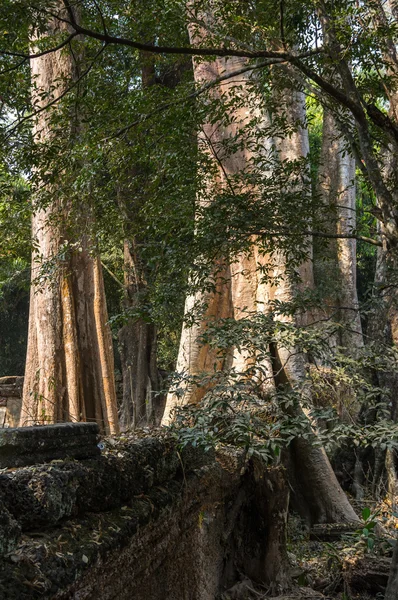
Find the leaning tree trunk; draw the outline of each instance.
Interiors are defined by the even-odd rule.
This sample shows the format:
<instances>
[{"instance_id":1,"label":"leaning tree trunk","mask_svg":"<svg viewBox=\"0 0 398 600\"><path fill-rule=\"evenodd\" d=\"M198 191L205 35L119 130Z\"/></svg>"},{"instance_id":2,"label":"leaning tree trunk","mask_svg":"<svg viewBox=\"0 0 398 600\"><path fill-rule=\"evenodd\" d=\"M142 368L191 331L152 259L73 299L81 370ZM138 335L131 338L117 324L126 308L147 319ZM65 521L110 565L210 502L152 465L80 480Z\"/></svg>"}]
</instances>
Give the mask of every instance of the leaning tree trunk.
<instances>
[{"instance_id":1,"label":"leaning tree trunk","mask_svg":"<svg viewBox=\"0 0 398 600\"><path fill-rule=\"evenodd\" d=\"M33 244L28 343L21 418L21 425L43 424L67 421L95 420L106 433L118 431L111 332L107 324L108 319L100 259L93 252L93 245L88 235L83 231L77 239L69 239L67 223L68 199L62 198L62 191L53 184L47 186L42 182L47 197L44 203L36 191L32 222ZM58 104L45 110L47 104L59 98L76 75L77 66L73 54L65 49L31 59L32 91L32 104L38 112L33 133L37 148L46 149L54 140L54 117L60 109ZM69 33L66 24L54 17L49 21L47 32L49 36ZM70 135L72 139L77 126L70 116ZM37 50L38 37L32 40L32 54ZM79 214L83 223L91 210L86 207L86 215ZM64 16L60 3L59 15ZM69 245L65 258L64 248Z\"/></svg>"},{"instance_id":2,"label":"leaning tree trunk","mask_svg":"<svg viewBox=\"0 0 398 600\"><path fill-rule=\"evenodd\" d=\"M202 302L206 308L198 322L192 327L184 326L182 334L177 370L182 370L187 375L210 374L212 370L225 367L216 352L199 340L200 336L205 330L209 320L219 317L239 319L251 312L267 310L271 298L291 301L293 297L291 284L287 276L283 276L285 268L282 253L278 258L276 266L282 281L275 286L264 285L261 275L261 264L271 260L253 238L252 252L236 256L224 269L215 264L215 271L223 276L216 281L216 292L197 295L187 299L187 309L191 309L195 302ZM238 100L227 123L205 123L202 128L203 136L199 141L205 148L214 164L215 181L209 183L206 190L207 201L211 201L211 192L226 189L233 198L237 175L249 171L253 163L253 141L247 133L248 126L253 118L258 118L258 107L262 105L253 100L253 87L255 83L252 72L237 76L229 79L222 92L213 90L213 97L220 101ZM313 501L308 503L309 520L314 521L356 521L356 515L339 485L324 451L303 440L295 444L300 470L299 479L308 474L306 496ZM236 58L227 60L219 58L210 63L194 63L194 73L196 82L202 85L228 73L240 70L248 64L245 59ZM294 386L305 377L304 357L287 356L288 350L278 348L278 352L285 355L282 361L288 382ZM281 159L301 159L308 148L304 123L290 151L294 156L288 156L287 146L282 143L276 145ZM256 356L234 349L226 367L234 369L241 373L256 364ZM193 386L187 389L182 402L198 402L205 392L203 388ZM181 399L170 393L168 397L163 424L169 424L172 417L172 411ZM190 31L191 42L196 45L202 41L205 31L196 29ZM232 140L239 140L241 146L233 154L225 153L224 149ZM312 273L310 264L303 268L307 285L312 285ZM240 186L238 192L243 193L257 191ZM270 359L267 365L268 373L273 373ZM263 127L265 132L267 119L263 114ZM297 111L297 107L294 103L291 109ZM297 121L296 115L292 115L292 120ZM269 139L266 144L273 145Z\"/></svg>"},{"instance_id":3,"label":"leaning tree trunk","mask_svg":"<svg viewBox=\"0 0 398 600\"><path fill-rule=\"evenodd\" d=\"M298 510L308 523L314 523L356 521L357 517L346 496L339 484L324 449L317 446L308 420L307 429L310 438L296 438L291 445L289 455L290 473L293 491L292 500ZM283 106L286 122L293 130L290 136L275 139L275 145L280 161L296 161L302 159L307 159L309 151L308 131L306 127L305 99L302 93L289 90L276 91L277 105ZM305 399L305 404L311 404L311 391L306 379L306 357L293 348L280 344L273 348L276 370L279 374L275 383L283 382L294 389L301 390ZM278 285L271 287L271 298L283 304L290 304L294 299L296 287L287 269L284 254L279 252L274 274ZM307 260L300 265L300 291L314 289L314 281L312 251L312 241L310 236L307 240ZM277 320L296 321L297 326L308 325L317 317L311 310L293 317L281 315L277 316ZM302 194L310 194L310 182L308 166L304 166ZM292 417L306 418L307 406L302 407L298 405L288 410Z\"/></svg>"}]
</instances>

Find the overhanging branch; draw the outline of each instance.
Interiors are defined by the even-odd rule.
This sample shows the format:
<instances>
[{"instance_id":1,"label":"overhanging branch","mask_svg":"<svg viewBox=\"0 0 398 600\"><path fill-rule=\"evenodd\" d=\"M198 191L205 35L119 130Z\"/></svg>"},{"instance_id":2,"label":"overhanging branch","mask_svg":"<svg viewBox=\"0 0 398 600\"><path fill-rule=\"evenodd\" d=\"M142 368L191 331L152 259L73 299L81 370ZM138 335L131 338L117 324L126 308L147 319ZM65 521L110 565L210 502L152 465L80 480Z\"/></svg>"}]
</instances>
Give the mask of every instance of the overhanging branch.
<instances>
[{"instance_id":1,"label":"overhanging branch","mask_svg":"<svg viewBox=\"0 0 398 600\"><path fill-rule=\"evenodd\" d=\"M74 28L75 32L111 45L121 45L147 52L159 54L175 54L195 56L240 57L252 59L255 58L264 58L289 60L294 58L303 59L319 54L323 52L323 48L316 48L300 54L296 55L286 51L262 51L238 50L231 48L226 48L192 47L160 46L152 44L146 44L129 39L98 32L81 26L76 20L70 4L68 0L64 0L64 4L69 16L70 21L70 25Z\"/></svg>"},{"instance_id":2,"label":"overhanging branch","mask_svg":"<svg viewBox=\"0 0 398 600\"><path fill-rule=\"evenodd\" d=\"M58 51L62 49L70 43L73 39L79 35L78 31L73 31L70 35L57 45L37 53L32 54L5 50L0 48L0 55L13 57L20 58L24 61L32 59L36 59L51 53Z\"/></svg>"},{"instance_id":3,"label":"overhanging branch","mask_svg":"<svg viewBox=\"0 0 398 600\"><path fill-rule=\"evenodd\" d=\"M309 236L328 239L353 239L367 243L375 246L382 247L383 245L381 241L371 238L364 236L353 234L331 234L324 232L309 230L305 230L298 233L291 232L287 228L280 231L273 231L261 230L250 233L253 235L266 235L270 237L291 236Z\"/></svg>"}]
</instances>

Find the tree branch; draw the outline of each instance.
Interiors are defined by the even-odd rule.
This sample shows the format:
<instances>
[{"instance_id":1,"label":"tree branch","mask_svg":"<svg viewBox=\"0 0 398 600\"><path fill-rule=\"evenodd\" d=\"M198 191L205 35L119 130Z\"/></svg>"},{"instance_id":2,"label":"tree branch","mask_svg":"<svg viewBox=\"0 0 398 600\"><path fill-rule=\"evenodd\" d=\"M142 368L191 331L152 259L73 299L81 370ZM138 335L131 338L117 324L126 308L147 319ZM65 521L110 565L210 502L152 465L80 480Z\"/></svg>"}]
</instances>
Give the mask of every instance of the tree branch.
<instances>
[{"instance_id":1,"label":"tree branch","mask_svg":"<svg viewBox=\"0 0 398 600\"><path fill-rule=\"evenodd\" d=\"M103 45L96 54L87 68L75 81L58 96L42 107L31 114L24 117L11 123L7 130L7 137L10 137L15 130L23 124L23 123L32 119L36 116L49 108L54 105L63 98L81 82L84 77L88 75L93 67L95 62L105 49L105 45Z\"/></svg>"},{"instance_id":2,"label":"tree branch","mask_svg":"<svg viewBox=\"0 0 398 600\"><path fill-rule=\"evenodd\" d=\"M58 45L43 51L33 54L28 54L19 52L9 51L0 48L0 55L22 58L24 63L27 60L39 58L46 55L60 50L70 43L73 39L79 35L78 31L74 31Z\"/></svg>"},{"instance_id":3,"label":"tree branch","mask_svg":"<svg viewBox=\"0 0 398 600\"><path fill-rule=\"evenodd\" d=\"M108 267L101 259L101 264L102 266L108 273L112 278L121 288L121 289L125 290L125 286L119 279Z\"/></svg>"},{"instance_id":4,"label":"tree branch","mask_svg":"<svg viewBox=\"0 0 398 600\"><path fill-rule=\"evenodd\" d=\"M8 73L18 69L26 63L28 59L24 58L22 60L15 64L1 71L0 72L0 76L4 75Z\"/></svg>"},{"instance_id":5,"label":"tree branch","mask_svg":"<svg viewBox=\"0 0 398 600\"><path fill-rule=\"evenodd\" d=\"M296 56L287 51L261 51L239 50L223 47L213 48L205 47L201 48L195 47L159 46L152 44L146 44L129 39L110 35L106 33L102 33L83 27L77 23L68 0L63 0L70 19L70 24L74 29L76 33L84 35L111 45L121 45L147 52L159 54L176 54L194 56L207 56L257 58L264 58L289 60L294 58L303 59L322 53L324 48L312 49Z\"/></svg>"},{"instance_id":6,"label":"tree branch","mask_svg":"<svg viewBox=\"0 0 398 600\"><path fill-rule=\"evenodd\" d=\"M297 234L292 232L286 228L286 230L280 231L272 231L262 230L251 232L250 231L251 235L258 235L260 236L266 234L271 237L276 236L280 237L281 236L293 235L308 236L323 238L328 239L353 239L367 243L375 246L382 247L382 242L378 240L364 236L353 234L331 234L324 232L309 230L305 230Z\"/></svg>"},{"instance_id":7,"label":"tree branch","mask_svg":"<svg viewBox=\"0 0 398 600\"><path fill-rule=\"evenodd\" d=\"M96 9L100 16L101 21L104 33L107 34L108 34L108 32L104 16L96 0L93 0L94 6L95 4Z\"/></svg>"},{"instance_id":8,"label":"tree branch","mask_svg":"<svg viewBox=\"0 0 398 600\"><path fill-rule=\"evenodd\" d=\"M354 234L328 234L323 232L315 231L307 231L302 233L305 235L310 235L314 237L326 238L335 239L353 239L367 243L375 246L382 247L383 245L381 241L371 238Z\"/></svg>"}]
</instances>

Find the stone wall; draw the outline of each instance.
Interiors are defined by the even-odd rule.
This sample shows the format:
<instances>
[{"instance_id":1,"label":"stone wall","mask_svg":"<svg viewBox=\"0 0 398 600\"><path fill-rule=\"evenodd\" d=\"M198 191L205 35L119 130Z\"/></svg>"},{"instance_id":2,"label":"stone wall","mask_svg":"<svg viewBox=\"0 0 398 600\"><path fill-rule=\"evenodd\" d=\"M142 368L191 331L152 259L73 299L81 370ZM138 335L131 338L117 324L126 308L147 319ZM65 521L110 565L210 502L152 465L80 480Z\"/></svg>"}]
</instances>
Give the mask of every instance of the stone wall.
<instances>
[{"instance_id":1,"label":"stone wall","mask_svg":"<svg viewBox=\"0 0 398 600\"><path fill-rule=\"evenodd\" d=\"M19 421L21 409L22 397L23 377L15 376L0 377L0 428L7 427L16 427L19 425Z\"/></svg>"},{"instance_id":2,"label":"stone wall","mask_svg":"<svg viewBox=\"0 0 398 600\"><path fill-rule=\"evenodd\" d=\"M39 598L98 600L213 600L245 574L255 581L281 581L285 578L284 527L288 501L283 468L267 470L258 463L247 462L242 453L225 450L214 455L195 449L179 451L173 441L160 436L140 439L112 438L101 442L102 455L86 460L56 460L49 463L1 472L0 478L0 598L10 600Z\"/></svg>"}]
</instances>

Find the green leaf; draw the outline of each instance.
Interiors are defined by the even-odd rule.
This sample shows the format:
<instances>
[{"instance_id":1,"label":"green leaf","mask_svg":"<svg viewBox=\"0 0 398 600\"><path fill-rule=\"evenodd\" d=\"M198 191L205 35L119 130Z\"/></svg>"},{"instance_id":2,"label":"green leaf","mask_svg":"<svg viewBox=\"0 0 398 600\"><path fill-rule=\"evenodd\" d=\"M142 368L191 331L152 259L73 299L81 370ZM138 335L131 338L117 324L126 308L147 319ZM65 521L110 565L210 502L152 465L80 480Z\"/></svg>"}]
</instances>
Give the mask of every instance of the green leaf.
<instances>
[{"instance_id":1,"label":"green leaf","mask_svg":"<svg viewBox=\"0 0 398 600\"><path fill-rule=\"evenodd\" d=\"M374 538L370 537L369 539L368 537L367 543L368 549L371 550L374 548L375 541Z\"/></svg>"},{"instance_id":2,"label":"green leaf","mask_svg":"<svg viewBox=\"0 0 398 600\"><path fill-rule=\"evenodd\" d=\"M366 521L369 519L371 512L369 508L370 507L365 507L362 511L362 518L365 522Z\"/></svg>"}]
</instances>

